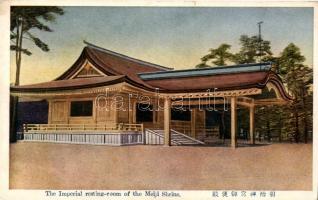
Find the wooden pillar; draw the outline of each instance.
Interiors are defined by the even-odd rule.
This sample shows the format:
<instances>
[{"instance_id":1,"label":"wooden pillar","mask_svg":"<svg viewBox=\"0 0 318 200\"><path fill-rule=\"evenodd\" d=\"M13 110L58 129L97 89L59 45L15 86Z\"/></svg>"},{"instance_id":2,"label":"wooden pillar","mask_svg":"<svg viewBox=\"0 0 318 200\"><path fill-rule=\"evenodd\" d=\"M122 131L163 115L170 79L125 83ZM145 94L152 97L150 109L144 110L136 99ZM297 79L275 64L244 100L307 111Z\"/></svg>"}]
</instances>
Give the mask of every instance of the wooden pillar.
<instances>
[{"instance_id":1,"label":"wooden pillar","mask_svg":"<svg viewBox=\"0 0 318 200\"><path fill-rule=\"evenodd\" d=\"M117 106L116 106L113 111L114 115L114 123L117 124L118 122L118 113Z\"/></svg>"},{"instance_id":2,"label":"wooden pillar","mask_svg":"<svg viewBox=\"0 0 318 200\"><path fill-rule=\"evenodd\" d=\"M98 108L96 103L97 102L92 99L93 105L93 120L96 125L97 123L97 116Z\"/></svg>"},{"instance_id":3,"label":"wooden pillar","mask_svg":"<svg viewBox=\"0 0 318 200\"><path fill-rule=\"evenodd\" d=\"M255 144L255 139L254 135L255 129L255 107L253 104L249 109L250 127L249 125L250 129L250 144Z\"/></svg>"},{"instance_id":4,"label":"wooden pillar","mask_svg":"<svg viewBox=\"0 0 318 200\"><path fill-rule=\"evenodd\" d=\"M133 109L132 115L132 119L133 123L137 123L136 114L137 116L137 102L138 101L134 100L133 106L132 110Z\"/></svg>"},{"instance_id":5,"label":"wooden pillar","mask_svg":"<svg viewBox=\"0 0 318 200\"><path fill-rule=\"evenodd\" d=\"M134 117L135 113L136 106L135 105L135 101L134 99L130 99L129 105L130 104L128 107L129 111L128 109L129 123L131 124L136 123L134 119L136 118Z\"/></svg>"},{"instance_id":6,"label":"wooden pillar","mask_svg":"<svg viewBox=\"0 0 318 200\"><path fill-rule=\"evenodd\" d=\"M67 98L66 103L64 106L64 107L66 111L66 119L68 125L70 123L71 109L71 102L69 98L68 100ZM65 107L66 106L66 109Z\"/></svg>"},{"instance_id":7,"label":"wooden pillar","mask_svg":"<svg viewBox=\"0 0 318 200\"><path fill-rule=\"evenodd\" d=\"M191 111L191 135L194 139L196 135L196 120L197 108L193 108Z\"/></svg>"},{"instance_id":8,"label":"wooden pillar","mask_svg":"<svg viewBox=\"0 0 318 200\"><path fill-rule=\"evenodd\" d=\"M236 111L237 107L237 98L235 97L231 97L231 146L232 148L236 148L237 144L236 136L237 134L237 109Z\"/></svg>"},{"instance_id":9,"label":"wooden pillar","mask_svg":"<svg viewBox=\"0 0 318 200\"><path fill-rule=\"evenodd\" d=\"M207 128L206 123L206 110L201 111L203 112L203 116L202 114L203 118L203 130L201 134L203 134L205 138L206 134L206 126Z\"/></svg>"},{"instance_id":10,"label":"wooden pillar","mask_svg":"<svg viewBox=\"0 0 318 200\"><path fill-rule=\"evenodd\" d=\"M171 132L170 128L171 114L171 101L167 96L164 100L164 146L170 146L171 142L171 138L170 132Z\"/></svg>"}]
</instances>

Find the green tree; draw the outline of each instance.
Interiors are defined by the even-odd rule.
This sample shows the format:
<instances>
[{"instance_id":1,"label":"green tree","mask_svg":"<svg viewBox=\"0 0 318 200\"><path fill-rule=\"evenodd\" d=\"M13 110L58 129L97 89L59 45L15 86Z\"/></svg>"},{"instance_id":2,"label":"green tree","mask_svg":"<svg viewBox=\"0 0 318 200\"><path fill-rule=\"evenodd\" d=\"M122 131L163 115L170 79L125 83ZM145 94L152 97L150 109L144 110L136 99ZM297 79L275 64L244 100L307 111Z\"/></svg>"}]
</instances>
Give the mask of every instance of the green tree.
<instances>
[{"instance_id":1,"label":"green tree","mask_svg":"<svg viewBox=\"0 0 318 200\"><path fill-rule=\"evenodd\" d=\"M257 36L252 36L250 37L246 35L241 35L240 39L240 43L241 47L239 52L234 55L234 62L238 64L253 63L257 62L257 58L264 57L272 56L271 48L270 43L269 41L261 39ZM260 60L258 61L262 61L264 60Z\"/></svg>"},{"instance_id":2,"label":"green tree","mask_svg":"<svg viewBox=\"0 0 318 200\"><path fill-rule=\"evenodd\" d=\"M293 101L285 106L279 105L261 106L256 108L256 121L257 119L256 129L261 135L269 141L274 137L281 141L285 139L291 139L296 142L307 142L311 131L312 134L313 98L313 69L304 65L305 57L301 54L301 50L295 44L291 43L282 51L280 55L276 57L272 55L270 42L262 39L257 36L250 37L244 34L240 38L241 47L239 52L233 55L228 52L230 45L224 44L215 49L211 49L209 54L201 58L201 62L196 68L211 67L206 63L211 60L213 65L226 65L226 61L231 61L237 64L253 63L258 62L272 62L272 70L277 73L281 77L289 92L293 97ZM265 87L259 98L276 98L275 92L267 90ZM240 115L241 127L246 130L245 123L248 119L248 115L243 112Z\"/></svg>"},{"instance_id":3,"label":"green tree","mask_svg":"<svg viewBox=\"0 0 318 200\"><path fill-rule=\"evenodd\" d=\"M31 32L35 29L42 31L50 32L54 31L50 27L45 24L45 22L54 22L56 18L56 15L63 15L64 13L63 9L58 7L39 7L21 6L11 7L11 21L10 28L11 32L10 37L11 41L10 50L15 51L16 57L16 70L15 85L19 85L20 81L20 73L22 54L23 53L27 55L33 54L27 49L23 47L23 39L27 39L31 41L38 47L45 52L49 51L49 46Z\"/></svg>"},{"instance_id":4,"label":"green tree","mask_svg":"<svg viewBox=\"0 0 318 200\"><path fill-rule=\"evenodd\" d=\"M255 118L257 122L256 125L256 131L259 135L259 139L264 139L270 142L274 139L275 139L280 142L284 140L288 139L288 132L287 132L285 127L286 127L285 123L287 118L285 118L289 115L290 111L283 106L281 105L269 105L265 106L261 106L257 107L256 108Z\"/></svg>"},{"instance_id":5,"label":"green tree","mask_svg":"<svg viewBox=\"0 0 318 200\"><path fill-rule=\"evenodd\" d=\"M219 66L223 66L227 65L227 62L232 60L233 58L233 54L229 52L231 46L227 44L221 44L218 48L209 50L210 53L206 55L201 58L201 63L195 67L198 68L209 67L209 66L205 64L209 61L211 61L213 65Z\"/></svg>"},{"instance_id":6,"label":"green tree","mask_svg":"<svg viewBox=\"0 0 318 200\"><path fill-rule=\"evenodd\" d=\"M57 15L63 15L64 13L63 9L59 7L42 7L20 6L11 7L10 15L11 13L10 27L10 40L11 42L10 49L15 52L16 70L16 74L14 84L17 87L20 83L20 73L21 69L22 53L29 56L32 54L30 50L24 47L23 42L24 38L29 40L43 51L46 52L50 50L47 44L35 35L32 31L37 30L48 32L52 32L53 31L46 23L55 21ZM11 135L10 139L12 142L16 140L15 136L16 118L18 98L13 96L11 99L11 122L10 131Z\"/></svg>"},{"instance_id":7,"label":"green tree","mask_svg":"<svg viewBox=\"0 0 318 200\"><path fill-rule=\"evenodd\" d=\"M305 142L307 142L309 132L312 128L312 124L311 124L309 119L312 118L312 96L313 72L311 68L303 64L305 57L301 53L300 49L295 44L291 43L283 50L279 59L279 70L287 87L289 92L293 95L293 102L289 105L290 115L288 120L287 127L289 131L297 142L301 141L301 136L303 136Z\"/></svg>"},{"instance_id":8,"label":"green tree","mask_svg":"<svg viewBox=\"0 0 318 200\"><path fill-rule=\"evenodd\" d=\"M289 92L293 98L292 102L284 106L263 106L258 108L256 117L258 122L257 127L265 137L269 138L277 135L280 141L283 139L291 139L296 142L300 142L302 141L307 142L310 131L312 131L312 109L313 103L312 87L313 79L312 68L304 65L305 57L302 55L300 50L295 44L291 43L286 47L278 57L266 57L271 61L275 62L274 68L273 70L281 76ZM264 94L268 94L269 93L263 90Z\"/></svg>"}]
</instances>

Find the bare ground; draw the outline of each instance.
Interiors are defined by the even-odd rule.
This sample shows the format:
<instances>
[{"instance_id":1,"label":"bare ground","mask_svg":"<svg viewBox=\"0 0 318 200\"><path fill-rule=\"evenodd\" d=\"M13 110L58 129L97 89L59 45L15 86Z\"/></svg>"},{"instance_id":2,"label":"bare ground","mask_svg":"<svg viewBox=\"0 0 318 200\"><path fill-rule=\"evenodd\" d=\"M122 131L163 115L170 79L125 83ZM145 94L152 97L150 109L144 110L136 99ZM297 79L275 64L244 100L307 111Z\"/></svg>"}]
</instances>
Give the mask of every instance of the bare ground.
<instances>
[{"instance_id":1,"label":"bare ground","mask_svg":"<svg viewBox=\"0 0 318 200\"><path fill-rule=\"evenodd\" d=\"M312 144L276 144L238 148L234 150L228 147L193 147L134 146L113 147L103 146L21 142L10 145L10 189L141 189L172 189L177 190L181 189L194 190L203 189L207 190L216 189L265 190L312 190Z\"/></svg>"}]
</instances>

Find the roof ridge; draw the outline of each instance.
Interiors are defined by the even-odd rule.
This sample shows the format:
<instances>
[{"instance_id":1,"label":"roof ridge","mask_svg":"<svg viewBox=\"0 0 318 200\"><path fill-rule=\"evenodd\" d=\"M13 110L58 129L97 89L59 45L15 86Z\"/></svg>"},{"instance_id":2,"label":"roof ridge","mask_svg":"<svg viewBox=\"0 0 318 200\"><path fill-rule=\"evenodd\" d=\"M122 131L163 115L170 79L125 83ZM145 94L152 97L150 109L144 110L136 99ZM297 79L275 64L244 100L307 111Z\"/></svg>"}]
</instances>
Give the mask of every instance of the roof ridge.
<instances>
[{"instance_id":1,"label":"roof ridge","mask_svg":"<svg viewBox=\"0 0 318 200\"><path fill-rule=\"evenodd\" d=\"M152 63L135 58L131 57L128 56L111 50L95 45L84 40L83 41L84 43L90 47L94 48L101 51L126 59L136 62L138 62L142 64L151 65L153 67L154 67L158 68L162 70L162 69L166 70L170 70L174 69L172 68L167 67Z\"/></svg>"},{"instance_id":2,"label":"roof ridge","mask_svg":"<svg viewBox=\"0 0 318 200\"><path fill-rule=\"evenodd\" d=\"M259 71L257 72L262 72L266 71L267 72L271 70L271 63L255 63L251 64L247 64L233 65L225 67L224 66L220 67L211 68L191 69L176 70L170 71L150 72L138 73L139 77L143 80L158 79L175 78L198 76L207 76L221 74L245 73L254 72Z\"/></svg>"},{"instance_id":3,"label":"roof ridge","mask_svg":"<svg viewBox=\"0 0 318 200\"><path fill-rule=\"evenodd\" d=\"M273 62L262 62L260 63L250 63L244 64L230 65L218 66L214 66L202 68L197 68L181 69L168 71L156 72L144 72L138 73L138 75L149 74L156 74L167 73L174 72L172 73L180 72L197 71L211 71L221 69L238 68L248 67L255 66L260 66L269 65L271 69L272 63Z\"/></svg>"}]
</instances>

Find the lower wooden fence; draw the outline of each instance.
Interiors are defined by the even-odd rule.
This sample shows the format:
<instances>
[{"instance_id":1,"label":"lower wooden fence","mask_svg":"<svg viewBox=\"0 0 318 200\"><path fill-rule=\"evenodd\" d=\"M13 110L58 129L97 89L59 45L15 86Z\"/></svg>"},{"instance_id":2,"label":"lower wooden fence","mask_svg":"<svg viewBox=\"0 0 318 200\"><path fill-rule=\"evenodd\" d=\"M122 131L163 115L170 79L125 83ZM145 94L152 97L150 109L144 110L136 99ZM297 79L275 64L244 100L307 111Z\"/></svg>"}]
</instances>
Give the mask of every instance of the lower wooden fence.
<instances>
[{"instance_id":1,"label":"lower wooden fence","mask_svg":"<svg viewBox=\"0 0 318 200\"><path fill-rule=\"evenodd\" d=\"M106 145L119 146L126 145L143 144L143 133L104 133L100 134L92 133L85 134L81 133L18 133L18 139L26 141L49 142L64 143L83 144Z\"/></svg>"},{"instance_id":2,"label":"lower wooden fence","mask_svg":"<svg viewBox=\"0 0 318 200\"><path fill-rule=\"evenodd\" d=\"M107 145L117 146L126 145L143 144L145 140L143 135L144 131L143 124L135 124L113 123L108 124L23 124L23 132L18 132L18 139L28 141L48 142L65 143L84 144Z\"/></svg>"}]
</instances>

